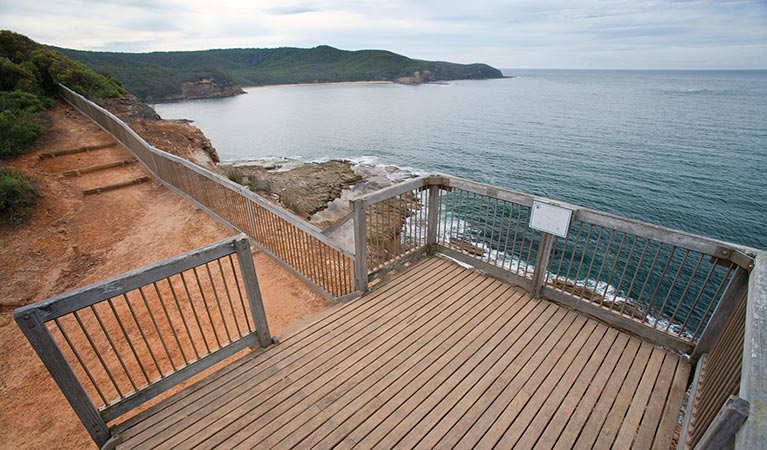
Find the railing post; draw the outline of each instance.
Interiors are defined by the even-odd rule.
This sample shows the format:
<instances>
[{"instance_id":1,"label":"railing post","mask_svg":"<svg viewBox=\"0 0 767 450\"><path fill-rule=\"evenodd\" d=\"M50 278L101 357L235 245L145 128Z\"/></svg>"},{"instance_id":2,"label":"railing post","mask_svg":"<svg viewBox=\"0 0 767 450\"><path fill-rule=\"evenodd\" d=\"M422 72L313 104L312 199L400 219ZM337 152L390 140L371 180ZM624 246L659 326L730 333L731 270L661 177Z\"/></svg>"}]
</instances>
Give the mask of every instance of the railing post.
<instances>
[{"instance_id":1,"label":"railing post","mask_svg":"<svg viewBox=\"0 0 767 450\"><path fill-rule=\"evenodd\" d=\"M240 237L235 242L235 247L238 261L247 297L259 342L262 347L267 347L272 343L267 320L260 291L250 248L250 244L247 237Z\"/></svg>"},{"instance_id":2,"label":"railing post","mask_svg":"<svg viewBox=\"0 0 767 450\"><path fill-rule=\"evenodd\" d=\"M351 204L353 212L353 220L355 259L354 266L355 270L354 279L355 290L362 292L367 291L368 285L367 250L366 219L365 212L365 208L361 200L352 200Z\"/></svg>"},{"instance_id":3,"label":"railing post","mask_svg":"<svg viewBox=\"0 0 767 450\"><path fill-rule=\"evenodd\" d=\"M708 428L695 446L693 450L716 450L728 448L732 448L734 437L749 416L749 402L737 396L730 396L726 401L717 414Z\"/></svg>"},{"instance_id":4,"label":"railing post","mask_svg":"<svg viewBox=\"0 0 767 450\"><path fill-rule=\"evenodd\" d=\"M437 231L439 223L439 217L438 213L439 205L439 198L440 186L436 184L430 184L428 187L428 204L427 227L427 244L429 253L433 254L435 250L437 235Z\"/></svg>"},{"instance_id":5,"label":"railing post","mask_svg":"<svg viewBox=\"0 0 767 450\"><path fill-rule=\"evenodd\" d=\"M545 276L550 260L551 255L553 248L554 236L548 233L542 232L538 247L532 281L532 293L534 298L539 298L545 280Z\"/></svg>"},{"instance_id":6,"label":"railing post","mask_svg":"<svg viewBox=\"0 0 767 450\"><path fill-rule=\"evenodd\" d=\"M111 437L108 427L97 409L93 404L58 346L36 310L30 310L14 316L18 325L47 369L96 444L101 448Z\"/></svg>"}]
</instances>

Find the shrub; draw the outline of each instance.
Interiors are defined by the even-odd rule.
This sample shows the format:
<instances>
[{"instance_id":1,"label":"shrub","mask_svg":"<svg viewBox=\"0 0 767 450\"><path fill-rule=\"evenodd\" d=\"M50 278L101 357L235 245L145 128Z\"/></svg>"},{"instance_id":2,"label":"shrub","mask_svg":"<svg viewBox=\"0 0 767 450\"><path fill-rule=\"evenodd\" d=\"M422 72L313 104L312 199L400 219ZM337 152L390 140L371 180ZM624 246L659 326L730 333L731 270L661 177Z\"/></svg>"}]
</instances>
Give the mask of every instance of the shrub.
<instances>
[{"instance_id":1,"label":"shrub","mask_svg":"<svg viewBox=\"0 0 767 450\"><path fill-rule=\"evenodd\" d=\"M78 93L94 101L98 101L108 98L118 98L123 96L123 91L113 80L95 72L80 62L69 59L57 52L41 47L30 52L30 60L38 69L41 75L41 82L44 90L53 96L57 91L56 83L61 83Z\"/></svg>"},{"instance_id":2,"label":"shrub","mask_svg":"<svg viewBox=\"0 0 767 450\"><path fill-rule=\"evenodd\" d=\"M242 184L243 179L245 176L244 172L239 168L232 166L222 166L221 169L224 175L230 180L238 184Z\"/></svg>"},{"instance_id":3,"label":"shrub","mask_svg":"<svg viewBox=\"0 0 767 450\"><path fill-rule=\"evenodd\" d=\"M21 172L6 168L0 168L0 223L19 225L31 214L34 204L39 197L37 190L30 179Z\"/></svg>"},{"instance_id":4,"label":"shrub","mask_svg":"<svg viewBox=\"0 0 767 450\"><path fill-rule=\"evenodd\" d=\"M38 113L44 110L48 105L46 101L33 94L17 90L7 92L0 92L0 111L5 111L10 112L16 115L26 115L30 117L34 117Z\"/></svg>"},{"instance_id":5,"label":"shrub","mask_svg":"<svg viewBox=\"0 0 767 450\"><path fill-rule=\"evenodd\" d=\"M25 87L36 85L36 78L33 72L29 70L29 67L20 65L15 63L9 59L4 57L0 57L0 90L5 91L15 90L21 86Z\"/></svg>"},{"instance_id":6,"label":"shrub","mask_svg":"<svg viewBox=\"0 0 767 450\"><path fill-rule=\"evenodd\" d=\"M30 117L25 114L14 114L13 112L4 110L0 112L0 159L10 158L20 154L39 137L44 133L44 129L42 125L36 121L34 117Z\"/></svg>"}]
</instances>

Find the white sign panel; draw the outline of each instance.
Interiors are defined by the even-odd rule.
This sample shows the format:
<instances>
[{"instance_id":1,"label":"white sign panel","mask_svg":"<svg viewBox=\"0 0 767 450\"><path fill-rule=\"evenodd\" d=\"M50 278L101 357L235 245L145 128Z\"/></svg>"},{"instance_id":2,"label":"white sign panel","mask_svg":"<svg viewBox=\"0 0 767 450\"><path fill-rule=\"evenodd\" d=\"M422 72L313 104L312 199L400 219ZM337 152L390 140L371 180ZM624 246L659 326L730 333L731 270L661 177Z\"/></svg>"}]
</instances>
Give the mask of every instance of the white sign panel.
<instances>
[{"instance_id":1,"label":"white sign panel","mask_svg":"<svg viewBox=\"0 0 767 450\"><path fill-rule=\"evenodd\" d=\"M568 232L573 210L554 205L537 201L533 201L531 211L529 226L534 229L561 237L566 237Z\"/></svg>"}]
</instances>

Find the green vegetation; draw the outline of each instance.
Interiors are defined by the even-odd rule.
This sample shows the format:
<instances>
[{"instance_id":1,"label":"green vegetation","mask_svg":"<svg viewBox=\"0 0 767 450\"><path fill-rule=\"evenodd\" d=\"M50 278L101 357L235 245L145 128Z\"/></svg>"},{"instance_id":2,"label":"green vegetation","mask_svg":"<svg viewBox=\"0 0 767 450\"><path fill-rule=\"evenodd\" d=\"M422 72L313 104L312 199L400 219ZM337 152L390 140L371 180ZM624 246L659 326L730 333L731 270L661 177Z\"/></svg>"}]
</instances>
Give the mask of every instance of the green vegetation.
<instances>
[{"instance_id":1,"label":"green vegetation","mask_svg":"<svg viewBox=\"0 0 767 450\"><path fill-rule=\"evenodd\" d=\"M57 84L61 83L90 98L96 100L122 96L124 92L116 81L105 75L96 73L80 62L74 61L19 34L0 29L0 160L20 155L45 131L39 120L40 113L53 104L53 99L58 96Z\"/></svg>"},{"instance_id":2,"label":"green vegetation","mask_svg":"<svg viewBox=\"0 0 767 450\"><path fill-rule=\"evenodd\" d=\"M21 172L5 168L0 167L0 224L19 224L25 220L31 213L33 206L39 195L31 180Z\"/></svg>"},{"instance_id":3,"label":"green vegetation","mask_svg":"<svg viewBox=\"0 0 767 450\"><path fill-rule=\"evenodd\" d=\"M225 166L220 168L223 172L223 173L229 180L234 182L238 184L241 184L244 177L245 177L245 173L240 169L236 167L232 166Z\"/></svg>"},{"instance_id":4,"label":"green vegetation","mask_svg":"<svg viewBox=\"0 0 767 450\"><path fill-rule=\"evenodd\" d=\"M19 155L28 149L45 131L39 115L52 105L58 96L57 84L61 83L94 100L123 96L124 92L117 82L104 74L98 74L83 64L72 60L19 34L0 29L0 159L8 159ZM20 172L0 166L0 223L20 224L31 212L33 205L39 196L31 180Z\"/></svg>"},{"instance_id":5,"label":"green vegetation","mask_svg":"<svg viewBox=\"0 0 767 450\"><path fill-rule=\"evenodd\" d=\"M8 158L18 155L31 145L44 131L43 127L37 120L38 115L50 101L30 93L17 90L6 92L0 92L0 158Z\"/></svg>"},{"instance_id":6,"label":"green vegetation","mask_svg":"<svg viewBox=\"0 0 767 450\"><path fill-rule=\"evenodd\" d=\"M263 49L233 49L181 52L126 53L81 51L57 48L56 50L97 70L112 74L126 89L140 98L160 100L178 97L183 82L195 82L205 79L212 79L220 86L241 86L348 81L396 81L403 77L412 77L418 71L422 82L461 79L482 79L503 77L499 70L484 64L471 64L467 65L442 62L416 60L387 51L377 50L346 51L327 46L319 46L311 49L289 48Z\"/></svg>"}]
</instances>

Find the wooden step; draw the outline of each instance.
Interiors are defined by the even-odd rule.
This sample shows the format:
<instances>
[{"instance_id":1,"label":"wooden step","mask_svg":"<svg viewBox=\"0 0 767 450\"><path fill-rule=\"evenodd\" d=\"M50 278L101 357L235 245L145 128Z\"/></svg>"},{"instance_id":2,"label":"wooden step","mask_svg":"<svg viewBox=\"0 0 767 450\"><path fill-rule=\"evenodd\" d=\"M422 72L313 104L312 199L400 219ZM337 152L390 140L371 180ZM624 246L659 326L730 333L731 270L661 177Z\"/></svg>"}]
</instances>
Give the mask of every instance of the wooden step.
<instances>
[{"instance_id":1,"label":"wooden step","mask_svg":"<svg viewBox=\"0 0 767 450\"><path fill-rule=\"evenodd\" d=\"M80 153L102 149L112 147L118 144L115 142L111 142L109 143L105 143L75 148L56 151L51 152L41 153L39 156L40 159L51 158L68 155Z\"/></svg>"},{"instance_id":2,"label":"wooden step","mask_svg":"<svg viewBox=\"0 0 767 450\"><path fill-rule=\"evenodd\" d=\"M118 183L112 184L91 189L83 190L83 194L87 196L88 195L99 194L103 192L114 190L134 185L141 184L150 180L150 176L144 176L137 178Z\"/></svg>"},{"instance_id":3,"label":"wooden step","mask_svg":"<svg viewBox=\"0 0 767 450\"><path fill-rule=\"evenodd\" d=\"M129 165L134 163L136 160L122 160L103 164L90 166L78 169L64 171L63 174L65 176L80 176L84 174L107 169Z\"/></svg>"}]
</instances>

